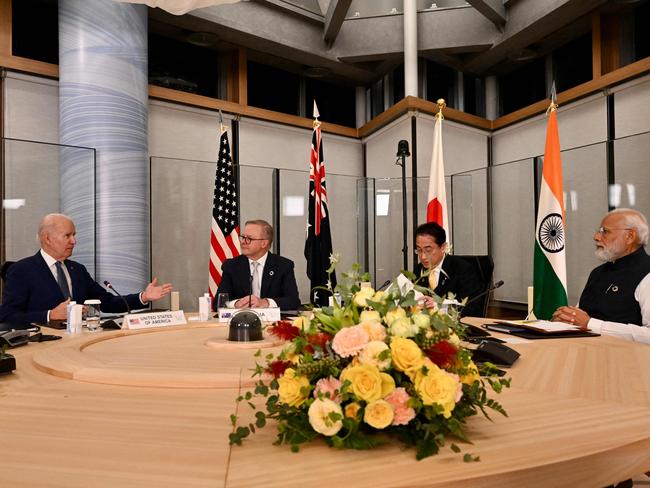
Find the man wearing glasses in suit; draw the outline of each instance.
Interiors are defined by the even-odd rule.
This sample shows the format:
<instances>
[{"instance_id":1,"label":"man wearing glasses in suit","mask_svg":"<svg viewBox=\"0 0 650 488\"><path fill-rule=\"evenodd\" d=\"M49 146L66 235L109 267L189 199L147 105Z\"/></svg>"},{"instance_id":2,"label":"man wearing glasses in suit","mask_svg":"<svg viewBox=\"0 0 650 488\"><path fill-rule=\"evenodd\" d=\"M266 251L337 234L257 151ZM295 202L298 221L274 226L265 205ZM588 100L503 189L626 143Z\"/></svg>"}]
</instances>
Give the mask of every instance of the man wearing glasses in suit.
<instances>
[{"instance_id":1,"label":"man wearing glasses in suit","mask_svg":"<svg viewBox=\"0 0 650 488\"><path fill-rule=\"evenodd\" d=\"M645 250L648 240L648 224L645 216L636 210L621 208L608 212L594 236L596 248L595 256L605 263L592 270L580 298L579 307L566 306L558 308L553 315L553 320L578 325L581 329L616 336L620 338L650 344L650 258Z\"/></svg>"},{"instance_id":2,"label":"man wearing glasses in suit","mask_svg":"<svg viewBox=\"0 0 650 488\"><path fill-rule=\"evenodd\" d=\"M294 264L291 260L269 252L273 239L273 227L267 222L263 220L251 220L246 222L243 233L239 236L242 255L226 260L222 267L222 277L217 293L227 293L232 300L227 305L236 308L244 308L248 307L257 308L278 307L283 310L295 310L299 308L300 301L294 273Z\"/></svg>"}]
</instances>

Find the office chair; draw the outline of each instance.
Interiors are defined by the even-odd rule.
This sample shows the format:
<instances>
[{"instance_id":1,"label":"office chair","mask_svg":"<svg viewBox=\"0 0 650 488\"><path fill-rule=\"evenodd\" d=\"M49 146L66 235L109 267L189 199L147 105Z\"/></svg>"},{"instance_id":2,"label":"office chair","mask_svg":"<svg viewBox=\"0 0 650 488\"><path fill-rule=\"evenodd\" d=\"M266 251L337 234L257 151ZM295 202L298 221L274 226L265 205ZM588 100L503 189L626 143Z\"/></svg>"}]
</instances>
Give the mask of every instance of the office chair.
<instances>
[{"instance_id":1,"label":"office chair","mask_svg":"<svg viewBox=\"0 0 650 488\"><path fill-rule=\"evenodd\" d=\"M485 292L487 290L493 285L493 277L494 263L492 258L487 255L453 255L464 260L471 265L479 279L481 286L479 293ZM482 314L485 318L487 314L487 310L491 293L488 293L479 299L481 306Z\"/></svg>"},{"instance_id":2,"label":"office chair","mask_svg":"<svg viewBox=\"0 0 650 488\"><path fill-rule=\"evenodd\" d=\"M0 269L0 277L4 283L5 279L6 280L7 273L9 269L15 262L13 261L5 261L2 265Z\"/></svg>"}]
</instances>

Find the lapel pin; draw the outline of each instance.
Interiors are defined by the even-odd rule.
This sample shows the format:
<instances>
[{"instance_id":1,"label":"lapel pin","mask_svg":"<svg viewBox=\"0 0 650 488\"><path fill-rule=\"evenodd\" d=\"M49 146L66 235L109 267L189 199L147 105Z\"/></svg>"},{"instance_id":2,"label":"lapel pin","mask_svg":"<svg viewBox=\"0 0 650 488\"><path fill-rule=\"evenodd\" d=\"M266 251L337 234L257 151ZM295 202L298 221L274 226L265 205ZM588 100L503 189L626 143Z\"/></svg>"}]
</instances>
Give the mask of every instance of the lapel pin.
<instances>
[{"instance_id":1,"label":"lapel pin","mask_svg":"<svg viewBox=\"0 0 650 488\"><path fill-rule=\"evenodd\" d=\"M273 276L274 275L274 271L272 270L270 271L269 272L269 276Z\"/></svg>"},{"instance_id":2,"label":"lapel pin","mask_svg":"<svg viewBox=\"0 0 650 488\"><path fill-rule=\"evenodd\" d=\"M612 287L612 291L616 293L617 291L618 293L619 287L616 285L615 285Z\"/></svg>"}]
</instances>

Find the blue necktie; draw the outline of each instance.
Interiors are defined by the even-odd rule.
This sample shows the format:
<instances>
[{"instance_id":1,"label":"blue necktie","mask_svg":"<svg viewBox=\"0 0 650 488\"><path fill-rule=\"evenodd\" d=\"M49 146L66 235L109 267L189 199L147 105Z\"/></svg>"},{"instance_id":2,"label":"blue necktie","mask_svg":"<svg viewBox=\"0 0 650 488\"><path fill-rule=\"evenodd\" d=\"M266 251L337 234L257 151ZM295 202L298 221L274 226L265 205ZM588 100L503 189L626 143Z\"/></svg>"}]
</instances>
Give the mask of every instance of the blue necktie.
<instances>
[{"instance_id":1,"label":"blue necktie","mask_svg":"<svg viewBox=\"0 0 650 488\"><path fill-rule=\"evenodd\" d=\"M65 299L71 298L71 295L68 283L64 272L62 263L59 260L55 263L57 271L57 281Z\"/></svg>"}]
</instances>

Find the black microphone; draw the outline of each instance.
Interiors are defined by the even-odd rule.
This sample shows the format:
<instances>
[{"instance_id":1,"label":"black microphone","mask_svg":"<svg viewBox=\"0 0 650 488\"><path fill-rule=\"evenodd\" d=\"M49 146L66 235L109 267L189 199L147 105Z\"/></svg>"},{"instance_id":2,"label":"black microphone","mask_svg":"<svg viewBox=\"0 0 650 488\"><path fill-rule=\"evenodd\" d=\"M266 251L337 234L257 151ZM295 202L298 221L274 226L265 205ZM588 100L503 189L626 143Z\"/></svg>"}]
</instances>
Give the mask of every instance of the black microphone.
<instances>
[{"instance_id":1,"label":"black microphone","mask_svg":"<svg viewBox=\"0 0 650 488\"><path fill-rule=\"evenodd\" d=\"M491 287L490 287L486 290L483 292L473 297L466 302L464 306L466 307L469 304L473 302L487 294L503 286L504 282L503 280L500 280Z\"/></svg>"},{"instance_id":2,"label":"black microphone","mask_svg":"<svg viewBox=\"0 0 650 488\"><path fill-rule=\"evenodd\" d=\"M387 280L379 287L377 291L383 291L387 286L391 284L391 279Z\"/></svg>"},{"instance_id":3,"label":"black microphone","mask_svg":"<svg viewBox=\"0 0 650 488\"><path fill-rule=\"evenodd\" d=\"M122 300L126 306L127 310L127 314L131 314L131 310L127 300L118 292L108 280L104 280L104 285L109 289L115 293L118 297L122 299Z\"/></svg>"},{"instance_id":4,"label":"black microphone","mask_svg":"<svg viewBox=\"0 0 650 488\"><path fill-rule=\"evenodd\" d=\"M251 273L249 276L249 286L250 284L249 291L250 289L249 298L249 303L248 307L251 308L251 303L253 292L252 286L253 284L253 276Z\"/></svg>"}]
</instances>

